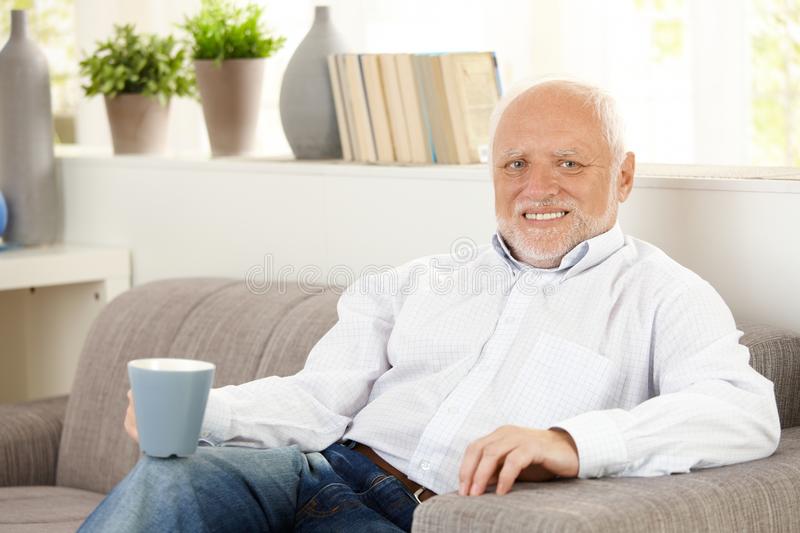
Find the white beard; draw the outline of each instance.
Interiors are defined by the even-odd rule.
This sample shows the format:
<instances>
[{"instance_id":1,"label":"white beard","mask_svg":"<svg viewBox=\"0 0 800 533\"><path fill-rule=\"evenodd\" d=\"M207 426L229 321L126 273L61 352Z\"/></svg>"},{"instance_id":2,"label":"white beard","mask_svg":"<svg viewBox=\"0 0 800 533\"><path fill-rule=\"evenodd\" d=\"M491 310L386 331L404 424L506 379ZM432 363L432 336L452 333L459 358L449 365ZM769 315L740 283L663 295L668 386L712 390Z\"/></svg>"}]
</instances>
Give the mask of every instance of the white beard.
<instances>
[{"instance_id":1,"label":"white beard","mask_svg":"<svg viewBox=\"0 0 800 533\"><path fill-rule=\"evenodd\" d=\"M558 266L563 256L580 243L610 229L616 220L618 209L615 184L613 179L605 212L600 217L593 217L581 211L572 199L559 200L551 199L539 202L520 202L515 206L513 219L497 217L498 230L516 259L539 268L550 268ZM534 208L543 208L545 207L562 207L569 211L570 225L566 228L558 228L536 229L524 226L521 218L524 212Z\"/></svg>"}]
</instances>

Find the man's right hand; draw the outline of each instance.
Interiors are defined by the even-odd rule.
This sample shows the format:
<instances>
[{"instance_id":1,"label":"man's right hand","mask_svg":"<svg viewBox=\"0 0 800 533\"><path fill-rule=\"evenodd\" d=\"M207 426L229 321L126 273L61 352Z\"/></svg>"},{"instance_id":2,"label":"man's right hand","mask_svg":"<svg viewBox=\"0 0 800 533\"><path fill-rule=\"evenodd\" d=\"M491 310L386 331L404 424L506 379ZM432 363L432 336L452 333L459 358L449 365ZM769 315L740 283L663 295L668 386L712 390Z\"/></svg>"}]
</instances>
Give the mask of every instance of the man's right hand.
<instances>
[{"instance_id":1,"label":"man's right hand","mask_svg":"<svg viewBox=\"0 0 800 533\"><path fill-rule=\"evenodd\" d=\"M129 402L125 418L124 425L126 431L133 440L138 443L139 442L133 398L132 392L129 388L127 395Z\"/></svg>"}]
</instances>

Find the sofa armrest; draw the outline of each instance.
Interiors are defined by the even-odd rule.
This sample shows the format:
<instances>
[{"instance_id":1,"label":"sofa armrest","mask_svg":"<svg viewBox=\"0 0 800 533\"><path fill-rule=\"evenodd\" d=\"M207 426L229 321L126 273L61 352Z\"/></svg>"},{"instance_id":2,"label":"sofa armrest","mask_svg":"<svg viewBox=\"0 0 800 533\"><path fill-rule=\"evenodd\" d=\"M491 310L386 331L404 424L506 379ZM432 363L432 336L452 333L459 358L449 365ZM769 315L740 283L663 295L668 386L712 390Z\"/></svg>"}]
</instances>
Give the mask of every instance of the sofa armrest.
<instances>
[{"instance_id":1,"label":"sofa armrest","mask_svg":"<svg viewBox=\"0 0 800 533\"><path fill-rule=\"evenodd\" d=\"M774 383L777 406L782 428L787 428L800 425L800 375L800 334L791 331L766 325L752 324L739 324L738 327L745 333L739 341L750 349L751 357L751 365L756 370Z\"/></svg>"},{"instance_id":2,"label":"sofa armrest","mask_svg":"<svg viewBox=\"0 0 800 533\"><path fill-rule=\"evenodd\" d=\"M35 485L54 485L56 475L56 463L68 396L52 398L21 403L0 405L0 486Z\"/></svg>"},{"instance_id":3,"label":"sofa armrest","mask_svg":"<svg viewBox=\"0 0 800 533\"><path fill-rule=\"evenodd\" d=\"M686 474L647 478L611 478L516 484L512 492L504 496L488 494L477 497L461 497L456 494L438 496L428 500L414 511L413 532L420 533L457 531L462 533L492 531L542 531L630 533L655 530L661 533L681 533L687 531L800 531L800 431L800 427L784 430L778 451L769 458L730 466L696 471Z\"/></svg>"}]
</instances>

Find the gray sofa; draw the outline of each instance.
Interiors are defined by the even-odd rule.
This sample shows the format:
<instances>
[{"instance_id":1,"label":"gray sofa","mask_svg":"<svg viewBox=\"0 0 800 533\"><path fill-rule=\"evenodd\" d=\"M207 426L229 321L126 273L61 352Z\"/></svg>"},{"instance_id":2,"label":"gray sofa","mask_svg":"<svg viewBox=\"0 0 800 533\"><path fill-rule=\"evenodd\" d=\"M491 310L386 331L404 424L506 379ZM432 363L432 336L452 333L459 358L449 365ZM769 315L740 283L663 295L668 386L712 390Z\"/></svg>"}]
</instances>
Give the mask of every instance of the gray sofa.
<instances>
[{"instance_id":1,"label":"gray sofa","mask_svg":"<svg viewBox=\"0 0 800 533\"><path fill-rule=\"evenodd\" d=\"M239 383L274 374L288 375L300 369L313 343L335 323L337 294L332 291L309 294L293 286L259 295L250 293L242 282L223 279L183 279L156 282L140 286L113 300L97 318L86 341L71 396L0 407L0 532L72 532L134 464L139 450L122 429L127 387L126 363L129 359L157 356L188 357L213 361L217 366L215 386ZM751 348L753 366L775 383L783 433L779 450L768 459L727 467L659 478L579 480L519 484L511 494L501 497L489 494L473 500L444 494L424 502L414 514L414 532L518 531L645 532L726 531L800 531L800 336L764 326L740 325L745 332L742 342Z\"/></svg>"}]
</instances>

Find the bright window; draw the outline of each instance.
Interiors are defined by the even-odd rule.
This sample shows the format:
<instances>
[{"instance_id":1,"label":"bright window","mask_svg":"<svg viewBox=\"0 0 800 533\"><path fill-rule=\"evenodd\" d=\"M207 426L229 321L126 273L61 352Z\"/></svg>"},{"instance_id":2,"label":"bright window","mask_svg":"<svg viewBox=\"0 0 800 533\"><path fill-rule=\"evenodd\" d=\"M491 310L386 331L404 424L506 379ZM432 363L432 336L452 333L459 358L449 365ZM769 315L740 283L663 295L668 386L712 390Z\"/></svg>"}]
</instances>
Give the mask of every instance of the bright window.
<instances>
[{"instance_id":1,"label":"bright window","mask_svg":"<svg viewBox=\"0 0 800 533\"><path fill-rule=\"evenodd\" d=\"M616 95L627 119L629 148L644 162L749 165L800 166L800 2L790 0L559 0L330 0L333 19L354 52L410 52L476 50L496 50L504 86L547 74L566 74L602 85ZM78 114L78 138L82 144L111 146L101 98L81 98L76 77L79 50L90 50L96 40L108 36L114 23L133 22L143 31L174 32L183 15L199 9L199 0L37 0L30 28L49 56L54 84L54 107L58 115ZM315 2L308 0L264 1L268 26L288 38L286 48L267 61L260 126L261 151L267 155L289 155L289 148L283 137L278 110L281 73L309 27ZM208 147L198 102L181 101L173 103L169 139L173 152L207 153ZM0 35L7 33L8 15L0 22ZM14 0L0 0L0 10L7 11Z\"/></svg>"}]
</instances>

